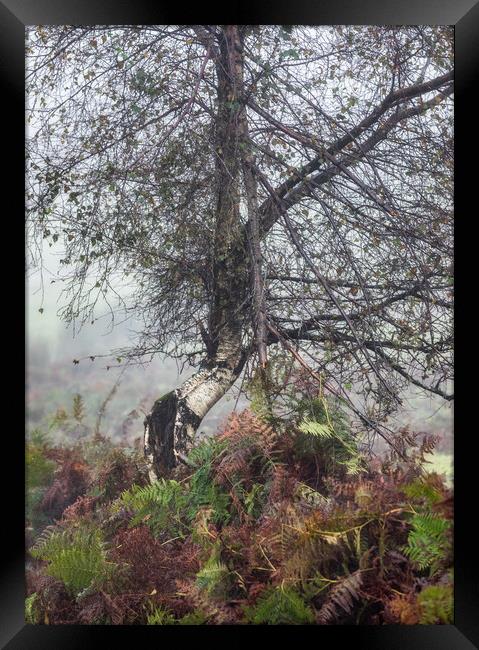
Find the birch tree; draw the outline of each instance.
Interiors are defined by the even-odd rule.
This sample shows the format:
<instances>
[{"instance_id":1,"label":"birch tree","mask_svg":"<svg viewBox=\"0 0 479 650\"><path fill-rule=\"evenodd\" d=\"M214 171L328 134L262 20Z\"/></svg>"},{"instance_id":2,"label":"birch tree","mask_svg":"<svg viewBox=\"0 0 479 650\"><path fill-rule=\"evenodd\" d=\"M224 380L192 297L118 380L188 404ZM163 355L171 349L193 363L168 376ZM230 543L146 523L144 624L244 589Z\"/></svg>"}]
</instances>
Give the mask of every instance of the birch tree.
<instances>
[{"instance_id":1,"label":"birch tree","mask_svg":"<svg viewBox=\"0 0 479 650\"><path fill-rule=\"evenodd\" d=\"M452 361L452 166L453 33L450 27L177 25L149 26L35 26L27 33L27 196L29 249L33 264L41 265L41 249L47 242L61 252L59 280L64 286L61 318L78 326L94 321L100 299L110 305L113 319L121 313L141 319L142 329L133 347L121 353L133 359L163 354L188 361L197 371L181 386L156 401L145 423L145 452L157 477L182 461L205 414L238 379L246 366L267 372L271 352L280 347L323 380L330 391L347 399L348 385L364 398L363 408L349 400L365 426L381 431L381 422L399 406L401 391L410 383L451 401Z\"/></svg>"}]
</instances>

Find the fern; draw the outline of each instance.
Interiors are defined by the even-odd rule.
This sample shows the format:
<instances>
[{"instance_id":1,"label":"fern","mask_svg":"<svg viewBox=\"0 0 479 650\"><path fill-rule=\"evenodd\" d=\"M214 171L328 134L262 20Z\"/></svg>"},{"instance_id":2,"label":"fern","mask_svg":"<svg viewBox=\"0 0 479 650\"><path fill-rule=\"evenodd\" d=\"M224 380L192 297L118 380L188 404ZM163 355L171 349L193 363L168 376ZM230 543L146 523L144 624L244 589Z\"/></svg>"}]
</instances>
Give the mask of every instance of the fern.
<instances>
[{"instance_id":1,"label":"fern","mask_svg":"<svg viewBox=\"0 0 479 650\"><path fill-rule=\"evenodd\" d=\"M26 445L26 455L25 459L26 469L26 483L27 489L33 489L39 487L45 487L51 484L56 464L45 456L45 444L42 439L36 438L36 443L30 442Z\"/></svg>"},{"instance_id":2,"label":"fern","mask_svg":"<svg viewBox=\"0 0 479 650\"><path fill-rule=\"evenodd\" d=\"M262 507L264 503L265 491L265 486L259 483L254 483L250 491L243 493L243 499L247 514L251 517L256 518L258 517L261 511Z\"/></svg>"},{"instance_id":3,"label":"fern","mask_svg":"<svg viewBox=\"0 0 479 650\"><path fill-rule=\"evenodd\" d=\"M318 397L311 400L300 402L297 406L297 412L301 419L298 428L298 433L295 444L296 452L300 457L313 455L322 457L326 461L328 473L338 465L343 466L349 475L357 475L365 470L364 460L352 435L345 415L337 403L325 398Z\"/></svg>"},{"instance_id":4,"label":"fern","mask_svg":"<svg viewBox=\"0 0 479 650\"><path fill-rule=\"evenodd\" d=\"M25 599L25 620L27 624L31 624L35 625L41 623L41 612L40 607L39 598L37 593L33 593Z\"/></svg>"},{"instance_id":5,"label":"fern","mask_svg":"<svg viewBox=\"0 0 479 650\"><path fill-rule=\"evenodd\" d=\"M226 442L213 438L209 438L202 441L189 452L188 459L193 466L198 467L207 464L209 465L221 455L226 446Z\"/></svg>"},{"instance_id":6,"label":"fern","mask_svg":"<svg viewBox=\"0 0 479 650\"><path fill-rule=\"evenodd\" d=\"M322 575L319 571L315 571L315 573L308 579L303 582L302 587L302 592L306 600L310 601L315 598L326 589L330 587L332 583L332 580Z\"/></svg>"},{"instance_id":7,"label":"fern","mask_svg":"<svg viewBox=\"0 0 479 650\"><path fill-rule=\"evenodd\" d=\"M186 513L189 520L193 521L201 508L207 507L213 509L212 522L219 524L226 524L230 517L229 508L231 501L228 495L214 482L212 472L212 464L225 448L225 443L214 440L210 440L202 443L190 452L189 459L198 468L189 480L188 500Z\"/></svg>"},{"instance_id":8,"label":"fern","mask_svg":"<svg viewBox=\"0 0 479 650\"><path fill-rule=\"evenodd\" d=\"M423 478L418 478L402 488L405 494L410 500L417 501L423 501L427 506L431 506L439 502L443 497L440 490L426 482Z\"/></svg>"},{"instance_id":9,"label":"fern","mask_svg":"<svg viewBox=\"0 0 479 650\"><path fill-rule=\"evenodd\" d=\"M216 544L208 560L196 575L196 585L210 597L216 599L224 599L227 595L232 585L232 575L228 568L220 559L220 553L219 546Z\"/></svg>"},{"instance_id":10,"label":"fern","mask_svg":"<svg viewBox=\"0 0 479 650\"><path fill-rule=\"evenodd\" d=\"M44 449L50 445L50 437L48 433L39 428L34 428L28 435L28 443L35 447L40 447Z\"/></svg>"},{"instance_id":11,"label":"fern","mask_svg":"<svg viewBox=\"0 0 479 650\"><path fill-rule=\"evenodd\" d=\"M131 528L145 522L155 537L166 536L170 538L185 537L188 529L183 521L184 511L188 500L181 485L175 480L160 479L152 484L143 487L136 484L121 495L121 501L126 508L134 513L130 523Z\"/></svg>"},{"instance_id":12,"label":"fern","mask_svg":"<svg viewBox=\"0 0 479 650\"><path fill-rule=\"evenodd\" d=\"M154 605L150 605L150 611L147 615L147 625L171 625L176 624L176 620L169 610L165 608L161 607L155 607Z\"/></svg>"},{"instance_id":13,"label":"fern","mask_svg":"<svg viewBox=\"0 0 479 650\"><path fill-rule=\"evenodd\" d=\"M25 466L26 480L26 490L25 494L26 498L25 510L26 518L33 529L36 532L52 520L41 510L41 504L46 491L53 481L54 473L56 467L56 463L48 459L45 455L46 440L41 432L37 430L39 435L32 434L32 442L27 443L26 448Z\"/></svg>"},{"instance_id":14,"label":"fern","mask_svg":"<svg viewBox=\"0 0 479 650\"><path fill-rule=\"evenodd\" d=\"M276 447L278 440L278 434L271 425L266 423L249 411L246 410L240 414L234 413L230 416L228 425L219 439L226 442L227 446L221 460L215 468L216 481L222 484L230 485L240 479L253 481L257 477L274 468L276 464L276 457L279 451Z\"/></svg>"},{"instance_id":15,"label":"fern","mask_svg":"<svg viewBox=\"0 0 479 650\"><path fill-rule=\"evenodd\" d=\"M441 564L447 556L450 549L450 542L448 536L448 532L451 526L451 522L446 519L436 516L430 513L415 514L411 521L412 530L409 533L407 545L403 547L403 553L422 571L429 568L431 576L435 575L440 568Z\"/></svg>"},{"instance_id":16,"label":"fern","mask_svg":"<svg viewBox=\"0 0 479 650\"><path fill-rule=\"evenodd\" d=\"M209 616L200 610L196 610L180 618L177 623L180 625L203 625L207 623Z\"/></svg>"},{"instance_id":17,"label":"fern","mask_svg":"<svg viewBox=\"0 0 479 650\"><path fill-rule=\"evenodd\" d=\"M340 619L344 614L348 615L352 612L355 602L360 598L359 590L362 583L362 576L361 571L356 571L333 586L330 591L327 599L319 611L316 619L319 624L329 624L334 623Z\"/></svg>"},{"instance_id":18,"label":"fern","mask_svg":"<svg viewBox=\"0 0 479 650\"><path fill-rule=\"evenodd\" d=\"M289 587L280 586L276 588L271 588L262 593L257 603L254 607L244 607L246 622L254 624L262 624L275 625L282 624L297 625L310 624L314 623L314 617L313 612L296 591Z\"/></svg>"},{"instance_id":19,"label":"fern","mask_svg":"<svg viewBox=\"0 0 479 650\"><path fill-rule=\"evenodd\" d=\"M316 437L323 440L326 439L334 439L336 435L332 427L328 424L323 423L307 418L305 418L300 424L298 428L302 432Z\"/></svg>"},{"instance_id":20,"label":"fern","mask_svg":"<svg viewBox=\"0 0 479 650\"><path fill-rule=\"evenodd\" d=\"M72 409L72 415L76 422L81 423L84 417L84 402L82 396L79 394L75 394L73 398Z\"/></svg>"},{"instance_id":21,"label":"fern","mask_svg":"<svg viewBox=\"0 0 479 650\"><path fill-rule=\"evenodd\" d=\"M298 481L295 491L294 495L299 501L308 505L313 508L323 507L329 504L329 499L313 488L306 484Z\"/></svg>"},{"instance_id":22,"label":"fern","mask_svg":"<svg viewBox=\"0 0 479 650\"><path fill-rule=\"evenodd\" d=\"M119 576L119 565L108 561L106 547L98 530L90 531L81 529L73 531L66 530L61 532L50 529L42 537L31 550L31 556L48 562L47 574L63 582L70 593L77 594L92 586L99 588L108 585Z\"/></svg>"},{"instance_id":23,"label":"fern","mask_svg":"<svg viewBox=\"0 0 479 650\"><path fill-rule=\"evenodd\" d=\"M453 624L454 613L453 602L453 590L452 585L431 585L422 590L417 598L418 603L420 607L420 623L428 625L433 624Z\"/></svg>"},{"instance_id":24,"label":"fern","mask_svg":"<svg viewBox=\"0 0 479 650\"><path fill-rule=\"evenodd\" d=\"M208 508L213 511L211 519L214 523L226 523L230 516L229 512L230 498L213 480L211 466L213 461L225 446L214 441L206 441L191 451L189 458L190 462L198 468L190 478L187 490L178 481L161 479L145 487L135 485L121 495L121 503L134 514L129 525L134 526L144 523L148 526L155 537L163 536L184 538L188 533L192 523L200 510Z\"/></svg>"}]
</instances>

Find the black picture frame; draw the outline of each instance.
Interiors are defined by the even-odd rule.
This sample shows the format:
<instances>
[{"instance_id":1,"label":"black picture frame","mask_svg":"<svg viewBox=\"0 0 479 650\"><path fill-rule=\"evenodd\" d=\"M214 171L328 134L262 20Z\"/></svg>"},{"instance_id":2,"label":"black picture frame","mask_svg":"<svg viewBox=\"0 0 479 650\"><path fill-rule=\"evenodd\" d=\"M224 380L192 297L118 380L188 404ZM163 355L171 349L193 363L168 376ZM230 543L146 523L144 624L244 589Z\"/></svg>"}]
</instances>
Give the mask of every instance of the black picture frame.
<instances>
[{"instance_id":1,"label":"black picture frame","mask_svg":"<svg viewBox=\"0 0 479 650\"><path fill-rule=\"evenodd\" d=\"M456 650L479 648L479 585L473 528L475 511L474 466L467 467L467 459L474 459L474 385L467 381L461 367L467 368L465 351L475 344L471 330L474 287L468 292L464 281L471 275L466 270L467 260L474 260L474 250L464 252L463 242L471 240L469 228L475 219L465 220L464 215L474 216L476 166L467 162L466 151L477 151L474 142L476 118L472 94L479 67L479 3L474 0L344 0L308 2L304 0L276 0L274 7L265 0L259 5L238 0L228 5L229 12L209 12L202 3L193 8L160 2L148 4L142 0L105 0L96 4L81 0L1 0L0 5L0 77L4 85L2 107L8 111L4 121L3 142L10 136L13 142L2 151L7 164L3 176L12 208L7 212L4 208L4 222L14 229L20 247L24 235L21 214L24 202L24 155L21 143L24 135L24 31L27 24L153 24L186 23L231 22L244 24L454 24L456 42L455 105L456 143L455 188L456 220L455 231L455 250L456 303L462 306L455 311L455 364L459 369L455 390L458 402L455 407L454 427L457 434L454 451L455 487L455 624L446 626L328 626L265 628L254 626L179 628L138 626L31 626L24 622L24 488L24 438L18 423L21 389L14 389L7 407L13 414L13 425L5 429L2 448L6 463L15 469L4 486L2 519L4 549L0 584L0 644L2 648L25 650L48 648L78 648L93 644L101 647L121 642L131 643L138 647L171 641L175 644L202 642L238 646L255 640L264 633L287 643L305 643L311 639L327 646L350 642L352 647L386 650L410 648ZM22 288L4 280L5 300L9 306L20 300L16 314L22 314ZM8 379L12 367L21 368L18 344L6 345L13 357L8 363ZM22 277L19 252L4 277ZM11 341L14 333L10 324L6 341Z\"/></svg>"}]
</instances>

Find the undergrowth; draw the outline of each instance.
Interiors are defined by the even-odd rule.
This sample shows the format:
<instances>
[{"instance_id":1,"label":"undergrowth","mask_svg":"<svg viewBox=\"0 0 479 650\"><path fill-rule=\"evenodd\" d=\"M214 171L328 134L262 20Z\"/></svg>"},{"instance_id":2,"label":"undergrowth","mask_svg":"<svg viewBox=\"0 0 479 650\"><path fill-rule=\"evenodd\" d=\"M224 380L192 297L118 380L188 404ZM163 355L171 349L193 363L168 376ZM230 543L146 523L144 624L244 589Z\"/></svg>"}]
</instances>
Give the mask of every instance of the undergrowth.
<instances>
[{"instance_id":1,"label":"undergrowth","mask_svg":"<svg viewBox=\"0 0 479 650\"><path fill-rule=\"evenodd\" d=\"M26 620L31 623L182 625L255 624L445 624L453 622L452 533L452 493L441 476L427 470L427 456L435 447L432 439L419 439L406 429L398 433L408 460L393 454L372 463L354 435L340 403L325 399L322 393L306 396L296 389L289 396L289 412L277 412L272 401L256 397L257 412L233 413L219 435L198 443L189 454L188 463L150 485L140 453L114 445L97 432L68 446L52 445L47 432L33 431L27 443L27 577ZM81 425L85 416L81 400L77 397L72 408L74 421Z\"/></svg>"}]
</instances>

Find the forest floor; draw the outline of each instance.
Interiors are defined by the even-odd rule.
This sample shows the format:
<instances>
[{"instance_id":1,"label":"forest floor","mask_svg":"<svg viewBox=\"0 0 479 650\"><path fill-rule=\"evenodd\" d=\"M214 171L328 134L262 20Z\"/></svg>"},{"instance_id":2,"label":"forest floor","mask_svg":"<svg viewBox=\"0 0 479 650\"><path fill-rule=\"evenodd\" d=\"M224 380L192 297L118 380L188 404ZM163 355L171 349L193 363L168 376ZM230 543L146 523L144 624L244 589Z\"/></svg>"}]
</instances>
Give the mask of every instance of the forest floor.
<instances>
[{"instance_id":1,"label":"forest floor","mask_svg":"<svg viewBox=\"0 0 479 650\"><path fill-rule=\"evenodd\" d=\"M400 434L403 456L390 452L368 458L357 443L340 408L320 398L301 399L287 418L261 417L248 410L233 413L219 433L201 440L188 456L190 462L150 485L141 451L111 439L86 426L80 398L73 404L73 413L58 412L50 432L38 428L30 434L27 445L27 621L39 624L387 624L451 624L453 611L452 527L453 523L453 499L446 453L436 456L434 464L428 464L437 441L431 435L419 435L404 428Z\"/></svg>"}]
</instances>

